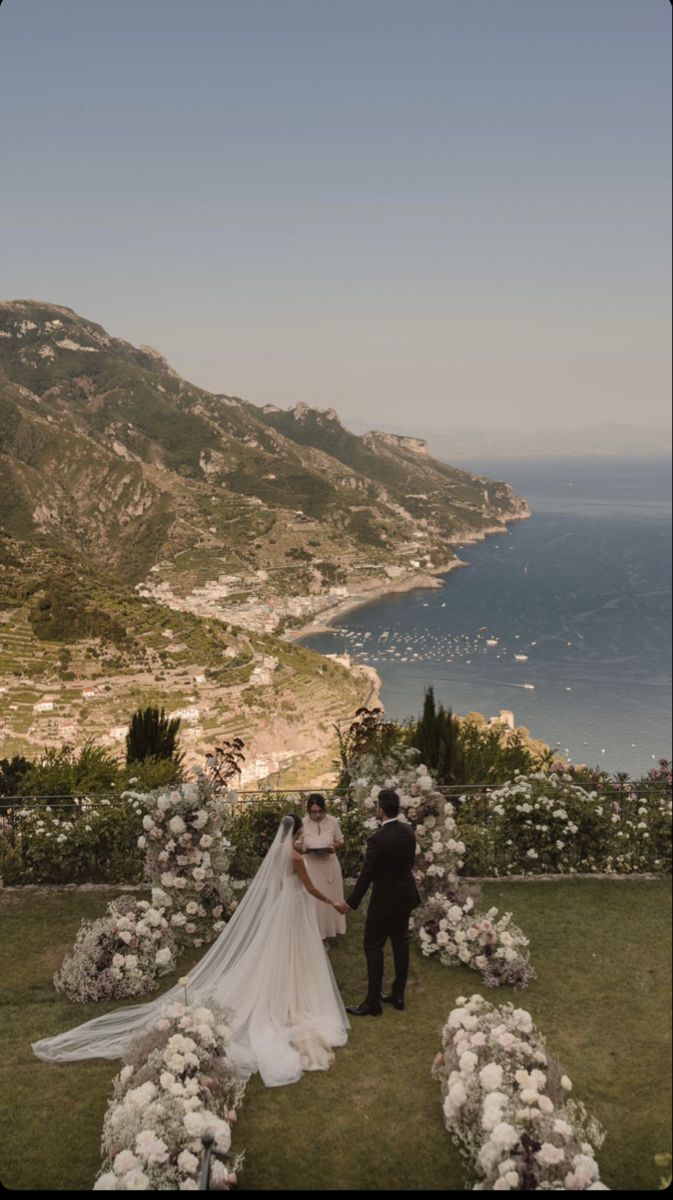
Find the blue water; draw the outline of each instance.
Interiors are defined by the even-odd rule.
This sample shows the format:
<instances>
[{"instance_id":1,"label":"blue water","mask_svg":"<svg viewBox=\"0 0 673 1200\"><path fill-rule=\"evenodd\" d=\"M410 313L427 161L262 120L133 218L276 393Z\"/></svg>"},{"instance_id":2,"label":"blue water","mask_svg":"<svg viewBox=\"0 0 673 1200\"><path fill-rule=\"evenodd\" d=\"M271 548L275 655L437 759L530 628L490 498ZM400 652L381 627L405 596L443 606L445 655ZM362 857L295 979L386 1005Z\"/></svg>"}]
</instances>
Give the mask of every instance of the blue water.
<instances>
[{"instance_id":1,"label":"blue water","mask_svg":"<svg viewBox=\"0 0 673 1200\"><path fill-rule=\"evenodd\" d=\"M501 709L512 709L516 723L557 749L561 757L639 776L671 751L671 468L669 459L470 460L461 467L507 481L530 503L532 518L511 524L508 532L456 550L469 565L444 576L442 587L383 597L339 619L335 632L307 637L303 643L323 653L349 652L354 659L375 665L383 681L383 701L388 715L397 719L420 712L425 686L433 685L438 699L458 712L497 715ZM513 654L527 655L527 661L517 662Z\"/></svg>"}]
</instances>

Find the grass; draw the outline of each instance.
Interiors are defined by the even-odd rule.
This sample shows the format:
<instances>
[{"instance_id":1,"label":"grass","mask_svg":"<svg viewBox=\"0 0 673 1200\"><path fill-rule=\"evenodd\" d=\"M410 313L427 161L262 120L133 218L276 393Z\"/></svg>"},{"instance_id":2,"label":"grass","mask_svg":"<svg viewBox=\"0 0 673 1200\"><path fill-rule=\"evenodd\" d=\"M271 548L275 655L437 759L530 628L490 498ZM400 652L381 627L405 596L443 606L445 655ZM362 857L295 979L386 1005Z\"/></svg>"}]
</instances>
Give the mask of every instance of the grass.
<instances>
[{"instance_id":1,"label":"grass","mask_svg":"<svg viewBox=\"0 0 673 1200\"><path fill-rule=\"evenodd\" d=\"M478 991L494 1002L510 1000L530 1010L553 1055L571 1075L575 1094L603 1122L608 1134L599 1158L602 1178L613 1189L657 1189L659 1174L652 1156L670 1149L670 881L569 880L556 883L494 883L483 886L484 902L511 910L529 936L538 978L525 993L482 989L478 973L425 960L414 950L405 1012L386 1011L380 1020L353 1018L350 1037L329 1073L307 1073L297 1086L266 1090L256 1076L249 1083L235 1135L235 1147L247 1150L241 1189L364 1189L457 1190L472 1181L442 1123L439 1086L429 1075L443 1025L457 995ZM70 948L81 918L99 916L114 891L101 893L41 892L0 894L2 925L0 1048L6 1079L0 1102L3 1148L0 1152L0 1178L7 1189L90 1189L98 1169L101 1126L117 1063L97 1062L52 1066L34 1058L29 1044L115 1006L76 1006L55 995L50 978ZM364 997L364 962L361 949L362 913L350 919L349 935L332 950L332 964L347 1004ZM179 962L178 973L184 974L199 954L193 951Z\"/></svg>"}]
</instances>

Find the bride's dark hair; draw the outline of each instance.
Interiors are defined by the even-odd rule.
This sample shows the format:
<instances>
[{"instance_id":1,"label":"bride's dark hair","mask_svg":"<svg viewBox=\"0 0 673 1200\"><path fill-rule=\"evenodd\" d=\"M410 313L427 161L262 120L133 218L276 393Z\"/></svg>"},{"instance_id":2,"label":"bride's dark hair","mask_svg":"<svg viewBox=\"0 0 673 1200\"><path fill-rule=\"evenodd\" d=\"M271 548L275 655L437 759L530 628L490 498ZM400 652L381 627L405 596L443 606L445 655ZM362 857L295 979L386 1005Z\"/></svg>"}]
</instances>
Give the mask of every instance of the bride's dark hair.
<instances>
[{"instance_id":1,"label":"bride's dark hair","mask_svg":"<svg viewBox=\"0 0 673 1200\"><path fill-rule=\"evenodd\" d=\"M290 822L292 822L292 836L294 836L303 825L302 818L295 814L289 814L282 818L281 825L289 828Z\"/></svg>"}]
</instances>

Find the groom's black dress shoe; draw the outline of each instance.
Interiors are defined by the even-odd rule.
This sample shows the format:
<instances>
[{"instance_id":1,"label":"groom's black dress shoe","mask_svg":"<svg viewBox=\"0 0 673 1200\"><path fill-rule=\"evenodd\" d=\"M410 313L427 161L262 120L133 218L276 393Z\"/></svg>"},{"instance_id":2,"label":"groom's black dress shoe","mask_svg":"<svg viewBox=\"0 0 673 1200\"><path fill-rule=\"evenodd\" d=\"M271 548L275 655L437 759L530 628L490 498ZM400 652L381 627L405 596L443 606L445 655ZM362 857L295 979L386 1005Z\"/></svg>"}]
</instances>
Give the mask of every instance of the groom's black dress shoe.
<instances>
[{"instance_id":1,"label":"groom's black dress shoe","mask_svg":"<svg viewBox=\"0 0 673 1200\"><path fill-rule=\"evenodd\" d=\"M350 1015L363 1016L369 1015L374 1016L382 1015L382 1009L380 1008L376 1009L371 1007L367 1003L363 1003L358 1006L353 1005L349 1006L346 1006L346 1010Z\"/></svg>"},{"instance_id":2,"label":"groom's black dress shoe","mask_svg":"<svg viewBox=\"0 0 673 1200\"><path fill-rule=\"evenodd\" d=\"M380 997L383 1002L391 1005L399 1011L404 1011L404 1000L391 994Z\"/></svg>"}]
</instances>

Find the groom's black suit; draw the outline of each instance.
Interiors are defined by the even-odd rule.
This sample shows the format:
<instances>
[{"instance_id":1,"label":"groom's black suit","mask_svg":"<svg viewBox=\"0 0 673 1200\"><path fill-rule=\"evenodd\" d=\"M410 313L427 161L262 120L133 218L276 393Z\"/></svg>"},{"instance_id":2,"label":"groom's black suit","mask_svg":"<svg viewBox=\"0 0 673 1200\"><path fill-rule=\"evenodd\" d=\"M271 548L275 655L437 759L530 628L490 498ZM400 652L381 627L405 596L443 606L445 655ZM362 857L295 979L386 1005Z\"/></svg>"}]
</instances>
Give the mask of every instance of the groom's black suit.
<instances>
[{"instance_id":1,"label":"groom's black suit","mask_svg":"<svg viewBox=\"0 0 673 1200\"><path fill-rule=\"evenodd\" d=\"M368 839L364 862L359 876L346 902L351 909L356 909L371 884L372 892L365 926L364 943L368 972L368 992L365 1004L375 1010L380 1010L383 973L383 949L387 938L391 939L395 968L395 979L390 993L397 999L402 1000L407 979L409 962L409 945L408 924L411 911L421 902L412 872L416 850L415 835L410 825L394 819L383 823L380 829Z\"/></svg>"}]
</instances>

